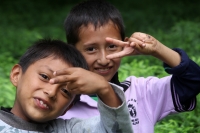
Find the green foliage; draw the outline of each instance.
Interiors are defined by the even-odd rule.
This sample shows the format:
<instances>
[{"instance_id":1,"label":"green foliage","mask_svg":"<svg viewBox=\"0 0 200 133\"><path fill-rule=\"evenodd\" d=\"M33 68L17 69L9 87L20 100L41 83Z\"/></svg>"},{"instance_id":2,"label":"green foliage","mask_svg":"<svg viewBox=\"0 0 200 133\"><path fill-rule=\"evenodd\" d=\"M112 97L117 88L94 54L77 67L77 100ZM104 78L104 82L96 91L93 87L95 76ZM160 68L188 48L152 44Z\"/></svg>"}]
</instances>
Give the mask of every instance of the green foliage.
<instances>
[{"instance_id":1,"label":"green foliage","mask_svg":"<svg viewBox=\"0 0 200 133\"><path fill-rule=\"evenodd\" d=\"M22 0L12 1L8 0L6 1L2 1L0 5L0 15L2 19L0 21L0 94L0 106L12 107L15 96L15 87L9 82L9 74L12 67L15 63L17 63L20 57L24 52L36 39L45 38L52 38L65 40L65 33L63 27L63 22L68 12L74 4L82 0L71 0L65 1L61 0L55 1L50 1L46 0L40 1L26 1ZM156 1L146 0L135 1L127 0L126 2L120 1L108 0L112 3L121 11L125 23L127 36L130 36L133 32L138 31L148 33L170 48L178 47L184 49L190 57L193 60L200 65L200 17L199 7L200 1L194 0L188 0L180 1L182 0L172 1L173 0L164 1L154 0ZM164 70L161 61L153 57L149 56L134 56L132 57L127 57L123 58L119 71L119 75L120 81L125 80L128 76L133 75L139 77L144 77L153 76L162 77L168 75ZM166 117L155 125L155 133L196 133L200 132L200 119L197 117L200 113L200 108L198 105L195 110L191 112L176 114ZM198 104L200 101L200 96L198 96Z\"/></svg>"},{"instance_id":2,"label":"green foliage","mask_svg":"<svg viewBox=\"0 0 200 133\"><path fill-rule=\"evenodd\" d=\"M157 38L164 44L171 48L177 47L181 48L187 52L189 56L195 55L194 54L199 57L200 55L200 51L199 53L200 47L200 30L196 30L199 29L200 29L200 23L198 23L190 21L178 21L180 22L176 22L174 26L172 26L170 30L168 32L164 32L160 30L159 30L156 32L152 30L151 32L153 33L156 38Z\"/></svg>"},{"instance_id":3,"label":"green foliage","mask_svg":"<svg viewBox=\"0 0 200 133\"><path fill-rule=\"evenodd\" d=\"M199 107L197 104L197 109L191 112L187 112L174 115L169 116L165 118L161 121L155 126L155 133L161 133L159 132L166 133L198 133L200 132L200 128L199 125L200 121L198 117L195 117L199 115ZM199 103L200 101L200 96L198 95L197 99L197 103Z\"/></svg>"},{"instance_id":4,"label":"green foliage","mask_svg":"<svg viewBox=\"0 0 200 133\"><path fill-rule=\"evenodd\" d=\"M17 59L21 58L20 57L31 44L37 39L42 38L40 34L39 33L35 31L31 31L23 28L19 29L14 27L7 27L8 30L4 32L0 32L1 40L2 42L0 46L0 52L8 51L10 53L10 57ZM17 34L14 32L12 31L18 31L19 33Z\"/></svg>"},{"instance_id":5,"label":"green foliage","mask_svg":"<svg viewBox=\"0 0 200 133\"><path fill-rule=\"evenodd\" d=\"M119 77L120 81L121 81L125 80L128 76L133 75L137 77L142 77L153 76L162 77L168 75L164 70L164 68L163 68L161 64L161 66L157 65L150 65L149 60L145 59L138 61L140 60L135 59L133 60L131 60L133 61L129 63L125 63L121 64L120 68L119 69Z\"/></svg>"},{"instance_id":6,"label":"green foliage","mask_svg":"<svg viewBox=\"0 0 200 133\"><path fill-rule=\"evenodd\" d=\"M16 62L11 55L12 55L12 54L8 52L3 52L5 53L1 53L0 60L0 85L1 83L0 90L1 88L0 95L0 106L8 107L12 107L14 101L15 95L15 90L9 79L10 72L12 67Z\"/></svg>"}]
</instances>

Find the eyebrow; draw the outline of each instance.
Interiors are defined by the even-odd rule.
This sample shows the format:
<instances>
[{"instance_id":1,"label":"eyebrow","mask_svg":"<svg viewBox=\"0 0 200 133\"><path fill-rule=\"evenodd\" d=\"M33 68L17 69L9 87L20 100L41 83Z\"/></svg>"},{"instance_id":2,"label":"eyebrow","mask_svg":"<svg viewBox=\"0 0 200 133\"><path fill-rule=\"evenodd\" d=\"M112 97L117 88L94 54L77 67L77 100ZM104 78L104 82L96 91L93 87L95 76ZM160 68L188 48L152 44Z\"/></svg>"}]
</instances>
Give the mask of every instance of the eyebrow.
<instances>
[{"instance_id":1,"label":"eyebrow","mask_svg":"<svg viewBox=\"0 0 200 133\"><path fill-rule=\"evenodd\" d=\"M92 41L92 42L83 43L83 46L94 45L98 44L97 43Z\"/></svg>"},{"instance_id":2,"label":"eyebrow","mask_svg":"<svg viewBox=\"0 0 200 133\"><path fill-rule=\"evenodd\" d=\"M50 67L46 65L43 65L39 67L45 67L46 68L53 73L54 72Z\"/></svg>"}]
</instances>

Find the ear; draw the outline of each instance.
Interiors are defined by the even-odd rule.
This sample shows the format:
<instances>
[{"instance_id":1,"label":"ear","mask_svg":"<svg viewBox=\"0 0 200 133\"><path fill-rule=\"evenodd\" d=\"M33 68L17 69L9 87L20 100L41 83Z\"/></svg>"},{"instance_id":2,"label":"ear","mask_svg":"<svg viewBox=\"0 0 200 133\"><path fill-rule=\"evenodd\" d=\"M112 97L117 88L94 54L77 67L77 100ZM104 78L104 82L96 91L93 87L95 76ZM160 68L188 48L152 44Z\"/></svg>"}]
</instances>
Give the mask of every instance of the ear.
<instances>
[{"instance_id":1,"label":"ear","mask_svg":"<svg viewBox=\"0 0 200 133\"><path fill-rule=\"evenodd\" d=\"M128 39L130 38L126 37L125 37L124 41L127 42L128 42Z\"/></svg>"},{"instance_id":2,"label":"ear","mask_svg":"<svg viewBox=\"0 0 200 133\"><path fill-rule=\"evenodd\" d=\"M17 85L19 80L22 73L22 70L20 65L19 64L15 64L17 65L14 65L10 73L10 79L12 83L16 88Z\"/></svg>"},{"instance_id":3,"label":"ear","mask_svg":"<svg viewBox=\"0 0 200 133\"><path fill-rule=\"evenodd\" d=\"M74 104L72 102L66 109L61 116L65 114L68 110L72 108Z\"/></svg>"}]
</instances>

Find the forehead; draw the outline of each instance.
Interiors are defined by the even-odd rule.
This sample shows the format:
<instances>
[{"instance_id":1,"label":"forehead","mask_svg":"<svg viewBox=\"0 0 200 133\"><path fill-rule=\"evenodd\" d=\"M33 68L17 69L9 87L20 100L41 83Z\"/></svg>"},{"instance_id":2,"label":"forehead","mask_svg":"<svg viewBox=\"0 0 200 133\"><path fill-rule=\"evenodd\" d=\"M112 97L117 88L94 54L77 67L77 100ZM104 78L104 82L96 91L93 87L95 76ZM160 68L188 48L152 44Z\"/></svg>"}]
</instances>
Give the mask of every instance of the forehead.
<instances>
[{"instance_id":1,"label":"forehead","mask_svg":"<svg viewBox=\"0 0 200 133\"><path fill-rule=\"evenodd\" d=\"M106 37L110 37L112 38L121 40L121 37L120 32L118 28L114 23L110 21L110 22L107 23L101 26L95 27L93 24L89 23L86 27L85 25L81 26L81 28L79 30L79 43L85 44L86 43L92 43L101 41L105 40Z\"/></svg>"},{"instance_id":2,"label":"forehead","mask_svg":"<svg viewBox=\"0 0 200 133\"><path fill-rule=\"evenodd\" d=\"M120 33L119 29L116 24L115 24L111 21L108 22L102 25L99 23L97 25L91 24L93 23L89 23L86 25L82 25L79 29L79 34L84 34L85 30L92 31L98 31L98 30L103 32L104 31L108 29L113 30L115 30L115 32L119 32Z\"/></svg>"},{"instance_id":3,"label":"forehead","mask_svg":"<svg viewBox=\"0 0 200 133\"><path fill-rule=\"evenodd\" d=\"M59 58L54 56L49 56L51 57L47 57L39 60L30 65L30 67L38 68L45 67L51 69L53 71L55 71L71 67L72 65L68 63L62 59Z\"/></svg>"}]
</instances>

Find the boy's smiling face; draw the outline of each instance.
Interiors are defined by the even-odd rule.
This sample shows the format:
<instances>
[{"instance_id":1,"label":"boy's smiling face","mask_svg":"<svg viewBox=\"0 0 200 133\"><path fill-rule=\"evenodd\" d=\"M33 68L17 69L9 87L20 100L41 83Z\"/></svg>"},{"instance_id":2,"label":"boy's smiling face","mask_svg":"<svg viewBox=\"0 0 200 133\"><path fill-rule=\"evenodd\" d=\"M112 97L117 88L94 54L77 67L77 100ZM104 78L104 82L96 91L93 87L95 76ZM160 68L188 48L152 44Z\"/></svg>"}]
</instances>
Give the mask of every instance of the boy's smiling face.
<instances>
[{"instance_id":1,"label":"boy's smiling face","mask_svg":"<svg viewBox=\"0 0 200 133\"><path fill-rule=\"evenodd\" d=\"M19 65L15 65L12 70L11 73L10 77L13 84L17 87L16 98L14 105L11 111L13 113L17 116L27 121L43 122L54 119L63 114L67 109L73 100L75 96L74 94L66 93L67 88L65 84L51 84L49 83L49 79L53 78L53 72L58 70L71 67L63 61L52 57L48 57L43 59L39 60L32 64L28 67L25 73L22 73L22 69Z\"/></svg>"},{"instance_id":2,"label":"boy's smiling face","mask_svg":"<svg viewBox=\"0 0 200 133\"><path fill-rule=\"evenodd\" d=\"M113 53L118 52L122 50L122 47L120 47L114 44L110 44L106 42L105 37L110 37L116 39L121 40L120 32L119 31L117 27L111 22L109 22L103 26L95 28L93 24L88 24L86 28L86 26L82 26L79 31L79 41L75 44L76 48L80 51L85 58L88 64L90 71L94 72L101 75L108 81L110 81L119 68L121 59L120 58L112 59L107 59L106 56Z\"/></svg>"}]
</instances>

